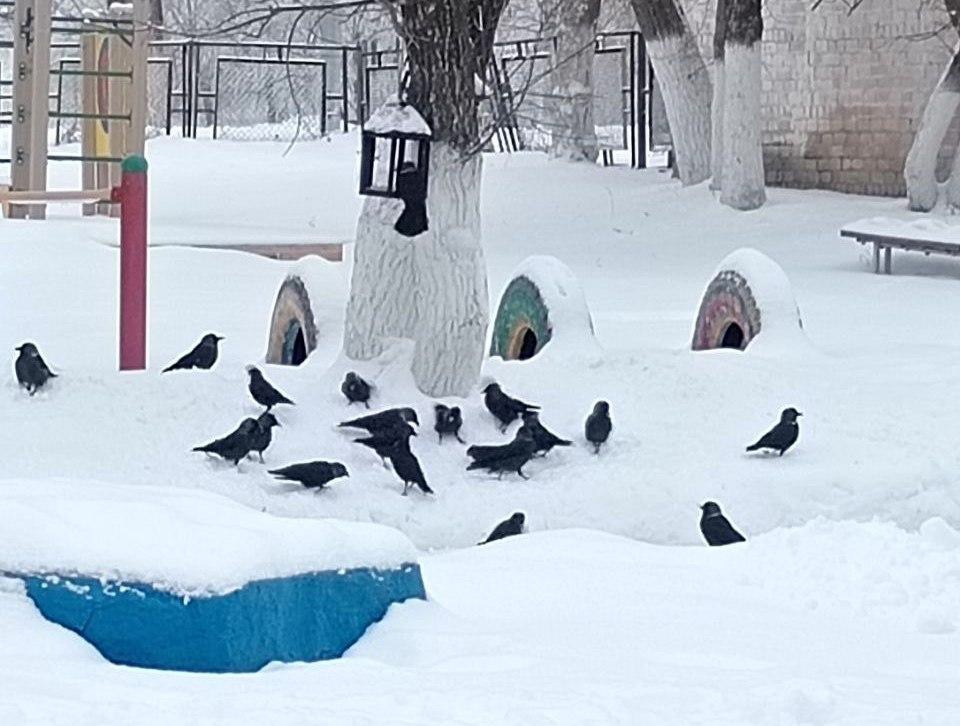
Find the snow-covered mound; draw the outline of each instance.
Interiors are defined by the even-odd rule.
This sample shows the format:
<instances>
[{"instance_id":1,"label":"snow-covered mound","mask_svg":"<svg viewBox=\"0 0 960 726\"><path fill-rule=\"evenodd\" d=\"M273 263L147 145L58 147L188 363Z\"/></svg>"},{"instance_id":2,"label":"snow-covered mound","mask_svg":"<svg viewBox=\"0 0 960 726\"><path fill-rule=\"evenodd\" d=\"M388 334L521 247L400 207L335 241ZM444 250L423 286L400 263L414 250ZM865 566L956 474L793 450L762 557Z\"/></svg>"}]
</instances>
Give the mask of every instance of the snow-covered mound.
<instances>
[{"instance_id":1,"label":"snow-covered mound","mask_svg":"<svg viewBox=\"0 0 960 726\"><path fill-rule=\"evenodd\" d=\"M397 530L378 525L330 520L281 518L262 513L206 491L171 487L133 487L80 480L0 482L0 572L77 575L146 583L174 593L224 594L252 581L333 570L363 567L390 568L417 561L417 553L408 539Z\"/></svg>"},{"instance_id":2,"label":"snow-covered mound","mask_svg":"<svg viewBox=\"0 0 960 726\"><path fill-rule=\"evenodd\" d=\"M960 634L948 630L957 623L959 549L947 549L951 529L928 535L938 525L928 524L921 533L907 533L892 525L818 521L752 538L744 545L722 548L655 546L585 529L542 532L421 558L421 568L431 599L397 605L340 660L321 664L276 665L250 676L202 676L110 667L73 635L44 622L19 587L0 584L0 680L9 698L0 698L0 720L5 724L89 726L108 724L247 723L454 724L470 726L694 724L759 725L842 724L852 726L953 725L960 707L955 680L960 668Z\"/></svg>"},{"instance_id":3,"label":"snow-covered mound","mask_svg":"<svg viewBox=\"0 0 960 726\"><path fill-rule=\"evenodd\" d=\"M534 255L524 260L514 271L499 298L499 306L491 332L492 339L491 352L507 359L519 357L510 348L518 342L512 339L528 328L537 336L537 352L549 350L549 356L598 355L599 351L593 324L582 287L571 269L558 258L547 255Z\"/></svg>"},{"instance_id":4,"label":"snow-covered mound","mask_svg":"<svg viewBox=\"0 0 960 726\"><path fill-rule=\"evenodd\" d=\"M713 347L717 344L704 338L717 338L723 331L710 328L729 322L735 322L743 328L750 352L783 353L793 352L807 348L810 344L803 333L801 316L790 282L781 267L766 255L752 248L741 248L727 255L717 267L704 292L694 331L694 347ZM718 314L721 320L710 320Z\"/></svg>"}]
</instances>

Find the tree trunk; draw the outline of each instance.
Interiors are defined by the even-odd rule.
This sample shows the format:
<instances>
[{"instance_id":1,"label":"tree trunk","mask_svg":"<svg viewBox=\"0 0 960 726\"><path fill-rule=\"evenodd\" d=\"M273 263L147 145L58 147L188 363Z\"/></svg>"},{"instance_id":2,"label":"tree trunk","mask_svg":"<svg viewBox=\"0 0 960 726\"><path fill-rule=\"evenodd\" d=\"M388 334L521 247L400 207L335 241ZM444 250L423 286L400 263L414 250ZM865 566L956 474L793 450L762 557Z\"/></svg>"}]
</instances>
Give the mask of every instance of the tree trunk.
<instances>
[{"instance_id":1,"label":"tree trunk","mask_svg":"<svg viewBox=\"0 0 960 726\"><path fill-rule=\"evenodd\" d=\"M593 111L594 100L593 74L595 43L601 0L553 0L542 7L548 34L556 37L551 59L551 97L549 102L551 142L549 151L551 156L567 160L595 162L599 153Z\"/></svg>"},{"instance_id":2,"label":"tree trunk","mask_svg":"<svg viewBox=\"0 0 960 726\"><path fill-rule=\"evenodd\" d=\"M712 134L711 153L711 177L710 190L719 191L722 187L723 155L724 64L724 57L726 37L726 24L727 0L717 0L715 28L713 44L714 67L713 72Z\"/></svg>"},{"instance_id":3,"label":"tree trunk","mask_svg":"<svg viewBox=\"0 0 960 726\"><path fill-rule=\"evenodd\" d=\"M489 312L486 272L480 236L480 200L481 158L473 154L479 137L474 79L481 74L491 51L494 33L505 0L402 0L400 24L410 71L406 100L425 118L433 132L427 203L429 230L411 239L402 238L392 228L402 208L396 200L366 199L358 223L352 283L345 324L345 352L349 357L365 359L381 353L385 337L406 337L415 341L413 372L418 387L429 396L468 395L477 381L482 360Z\"/></svg>"},{"instance_id":4,"label":"tree trunk","mask_svg":"<svg viewBox=\"0 0 960 726\"><path fill-rule=\"evenodd\" d=\"M763 27L760 0L728 0L726 18L724 60L723 156L721 202L736 209L743 210L757 209L765 202L765 182L762 153L760 92L761 88L761 41Z\"/></svg>"},{"instance_id":5,"label":"tree trunk","mask_svg":"<svg viewBox=\"0 0 960 726\"><path fill-rule=\"evenodd\" d=\"M927 102L921 121L905 162L904 175L907 190L909 210L928 212L937 205L938 187L935 174L939 152L960 101L960 48L955 53ZM948 203L952 206L960 206L960 163L957 159L960 153L958 148L947 189ZM960 32L960 0L944 0L945 9L955 31Z\"/></svg>"},{"instance_id":6,"label":"tree trunk","mask_svg":"<svg viewBox=\"0 0 960 726\"><path fill-rule=\"evenodd\" d=\"M712 89L710 79L695 38L689 27L677 0L630 0L646 44L647 51L660 85L672 137L678 172L682 183L686 185L702 182L710 176L711 112Z\"/></svg>"},{"instance_id":7,"label":"tree trunk","mask_svg":"<svg viewBox=\"0 0 960 726\"><path fill-rule=\"evenodd\" d=\"M905 162L904 173L910 210L925 212L935 208L938 197L938 187L935 174L939 152L960 101L960 51L953 57L927 103L915 137ZM956 165L949 186L955 187Z\"/></svg>"}]
</instances>

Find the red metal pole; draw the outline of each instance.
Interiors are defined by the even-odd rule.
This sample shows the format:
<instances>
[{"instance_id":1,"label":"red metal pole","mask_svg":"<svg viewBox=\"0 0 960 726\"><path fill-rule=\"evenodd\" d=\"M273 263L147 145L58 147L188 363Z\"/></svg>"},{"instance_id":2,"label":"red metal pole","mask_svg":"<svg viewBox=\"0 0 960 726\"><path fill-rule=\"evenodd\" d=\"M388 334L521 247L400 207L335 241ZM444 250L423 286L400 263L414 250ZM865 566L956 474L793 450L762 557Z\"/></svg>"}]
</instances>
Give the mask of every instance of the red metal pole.
<instances>
[{"instance_id":1,"label":"red metal pole","mask_svg":"<svg viewBox=\"0 0 960 726\"><path fill-rule=\"evenodd\" d=\"M143 156L134 155L126 157L122 164L121 186L113 191L121 203L120 232L120 275L119 328L120 370L144 370L146 366L147 261L147 163Z\"/></svg>"}]
</instances>

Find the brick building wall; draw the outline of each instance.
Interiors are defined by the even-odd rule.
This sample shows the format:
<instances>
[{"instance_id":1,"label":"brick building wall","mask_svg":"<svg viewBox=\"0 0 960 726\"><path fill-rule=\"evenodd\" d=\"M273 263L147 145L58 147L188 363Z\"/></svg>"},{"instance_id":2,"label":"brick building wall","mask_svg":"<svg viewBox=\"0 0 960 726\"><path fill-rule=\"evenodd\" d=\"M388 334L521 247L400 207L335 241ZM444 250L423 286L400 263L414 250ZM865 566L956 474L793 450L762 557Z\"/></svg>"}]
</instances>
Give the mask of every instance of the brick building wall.
<instances>
[{"instance_id":1,"label":"brick building wall","mask_svg":"<svg viewBox=\"0 0 960 726\"><path fill-rule=\"evenodd\" d=\"M764 157L768 185L828 189L844 192L896 196L905 194L902 168L928 97L943 72L950 57L951 33L932 34L946 24L946 14L939 0L866 0L852 14L841 0L826 0L814 11L811 0L765 0L764 11L762 94ZM715 5L712 0L682 0L707 58L711 58L712 28ZM947 172L960 127L955 123L942 152L941 172Z\"/></svg>"}]
</instances>

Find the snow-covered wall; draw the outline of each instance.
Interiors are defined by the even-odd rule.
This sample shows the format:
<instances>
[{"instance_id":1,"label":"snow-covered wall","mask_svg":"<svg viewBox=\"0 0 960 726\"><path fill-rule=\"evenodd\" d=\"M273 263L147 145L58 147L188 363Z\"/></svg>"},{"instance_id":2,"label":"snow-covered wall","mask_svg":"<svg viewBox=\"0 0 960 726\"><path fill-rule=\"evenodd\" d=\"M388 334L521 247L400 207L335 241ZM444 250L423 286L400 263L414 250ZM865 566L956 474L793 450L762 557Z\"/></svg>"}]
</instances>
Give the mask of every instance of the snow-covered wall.
<instances>
[{"instance_id":1,"label":"snow-covered wall","mask_svg":"<svg viewBox=\"0 0 960 726\"><path fill-rule=\"evenodd\" d=\"M766 0L764 7L762 98L764 158L767 184L799 188L825 188L844 192L900 196L904 194L903 165L927 99L946 66L953 40L947 32L938 38L930 32L948 24L942 2L925 3L914 0L867 0L851 13L848 2L825 0L814 10L811 0ZM702 50L709 59L716 0L681 0L693 28L698 33ZM960 127L956 120L941 152L941 179L949 169Z\"/></svg>"}]
</instances>

